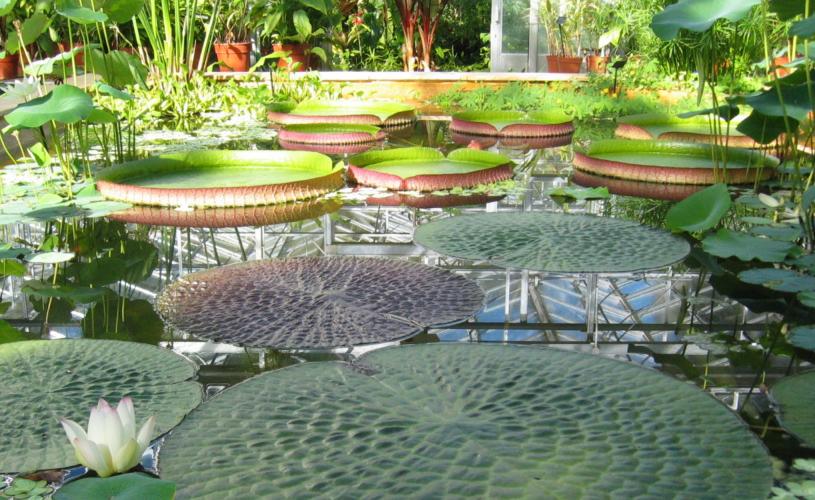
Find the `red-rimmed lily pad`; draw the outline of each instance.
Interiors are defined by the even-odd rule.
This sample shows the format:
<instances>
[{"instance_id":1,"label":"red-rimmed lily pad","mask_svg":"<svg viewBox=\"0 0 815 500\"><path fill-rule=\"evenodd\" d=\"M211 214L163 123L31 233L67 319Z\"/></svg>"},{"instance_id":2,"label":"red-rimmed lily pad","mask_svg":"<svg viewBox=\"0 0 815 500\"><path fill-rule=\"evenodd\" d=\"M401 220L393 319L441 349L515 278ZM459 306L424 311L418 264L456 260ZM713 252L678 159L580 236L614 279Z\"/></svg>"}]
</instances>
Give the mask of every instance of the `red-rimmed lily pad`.
<instances>
[{"instance_id":1,"label":"red-rimmed lily pad","mask_svg":"<svg viewBox=\"0 0 815 500\"><path fill-rule=\"evenodd\" d=\"M443 195L425 194L418 196L405 193L396 193L386 196L372 196L367 198L366 204L370 205L389 206L406 206L423 209L441 208L480 205L501 200L505 196L493 196L486 194L457 195L451 194Z\"/></svg>"},{"instance_id":2,"label":"red-rimmed lily pad","mask_svg":"<svg viewBox=\"0 0 815 500\"><path fill-rule=\"evenodd\" d=\"M771 395L779 405L779 421L785 429L799 438L808 446L815 447L815 402L815 371L810 371L799 375L784 377L771 388Z\"/></svg>"},{"instance_id":3,"label":"red-rimmed lily pad","mask_svg":"<svg viewBox=\"0 0 815 500\"><path fill-rule=\"evenodd\" d=\"M726 134L727 145L731 147L754 148L765 148L766 146L756 142L751 138L739 132L736 128L741 121L738 117L731 121L728 130L728 122L716 115L693 116L686 118L660 113L648 113L619 117L615 135L620 138L640 140L658 140L715 144L724 142L724 138L718 138L712 129L714 123L719 127L722 135Z\"/></svg>"},{"instance_id":4,"label":"red-rimmed lily pad","mask_svg":"<svg viewBox=\"0 0 815 500\"><path fill-rule=\"evenodd\" d=\"M216 208L189 210L179 210L170 208L141 205L108 215L109 219L122 222L149 225L190 228L219 228L251 226L255 227L313 219L338 210L343 203L335 199L324 200L319 199L260 206Z\"/></svg>"},{"instance_id":5,"label":"red-rimmed lily pad","mask_svg":"<svg viewBox=\"0 0 815 500\"><path fill-rule=\"evenodd\" d=\"M717 183L724 179L733 184L753 183L757 180L765 180L772 177L779 162L777 158L746 149L726 148L711 145L661 141L634 141L618 139L594 141L587 148L575 148L574 169L597 175L638 181L704 185ZM720 159L727 157L726 169L721 164L715 168L714 154Z\"/></svg>"},{"instance_id":6,"label":"red-rimmed lily pad","mask_svg":"<svg viewBox=\"0 0 815 500\"><path fill-rule=\"evenodd\" d=\"M279 130L278 135L280 141L288 143L330 145L346 145L376 143L385 139L386 133L374 125L319 123L317 124L302 124L286 125Z\"/></svg>"},{"instance_id":7,"label":"red-rimmed lily pad","mask_svg":"<svg viewBox=\"0 0 815 500\"><path fill-rule=\"evenodd\" d=\"M309 100L297 104L285 102L273 104L267 116L271 122L285 125L298 124L332 123L359 124L390 127L413 122L416 118L415 107L396 102L367 100L369 101L343 100Z\"/></svg>"},{"instance_id":8,"label":"red-rimmed lily pad","mask_svg":"<svg viewBox=\"0 0 815 500\"><path fill-rule=\"evenodd\" d=\"M541 212L537 213L496 213L451 217L419 226L415 233L415 243L445 255L472 260L483 260L502 267L549 272L570 273L593 272L602 273L633 272L666 267L684 259L690 253L690 246L684 239L664 231L644 226L631 221L604 217Z\"/></svg>"},{"instance_id":9,"label":"red-rimmed lily pad","mask_svg":"<svg viewBox=\"0 0 815 500\"><path fill-rule=\"evenodd\" d=\"M164 443L159 455L160 477L177 483L179 498L308 498L370 498L384 495L402 498L703 498L766 499L773 483L770 459L764 446L734 413L693 385L636 365L585 354L518 346L439 343L384 348L362 356L356 365L336 362L306 363L262 374L222 392L192 412Z\"/></svg>"},{"instance_id":10,"label":"red-rimmed lily pad","mask_svg":"<svg viewBox=\"0 0 815 500\"><path fill-rule=\"evenodd\" d=\"M325 349L400 340L416 335L431 326L443 326L466 320L481 308L484 296L477 284L453 273L416 263L401 260L344 257L340 258L298 258L242 263L190 274L169 286L157 300L157 310L167 322L182 332L202 338L244 346L301 349Z\"/></svg>"},{"instance_id":11,"label":"red-rimmed lily pad","mask_svg":"<svg viewBox=\"0 0 815 500\"><path fill-rule=\"evenodd\" d=\"M239 151L212 150L168 154L125 163L102 171L97 177L97 189L106 198L140 205L201 207L199 208L253 206L280 203L311 198L338 189L344 185L342 166L334 166L329 157L318 153L293 151Z\"/></svg>"},{"instance_id":12,"label":"red-rimmed lily pad","mask_svg":"<svg viewBox=\"0 0 815 500\"><path fill-rule=\"evenodd\" d=\"M452 131L451 136L452 141L459 145L470 146L476 144L481 148L485 149L493 146L497 144L500 147L511 149L542 149L569 146L572 142L572 134L556 136L540 137L498 137L464 133Z\"/></svg>"},{"instance_id":13,"label":"red-rimmed lily pad","mask_svg":"<svg viewBox=\"0 0 815 500\"><path fill-rule=\"evenodd\" d=\"M495 153L465 148L452 151L446 158L443 153L433 148L419 147L411 147L366 152L349 158L349 171L352 178L358 184L400 191L430 191L473 186L501 181L511 178L513 174L513 163L508 157Z\"/></svg>"},{"instance_id":14,"label":"red-rimmed lily pad","mask_svg":"<svg viewBox=\"0 0 815 500\"><path fill-rule=\"evenodd\" d=\"M544 110L531 112L511 111L467 111L452 115L450 130L455 132L478 135L509 137L535 137L570 136L575 130L570 116L558 110Z\"/></svg>"},{"instance_id":15,"label":"red-rimmed lily pad","mask_svg":"<svg viewBox=\"0 0 815 500\"><path fill-rule=\"evenodd\" d=\"M593 174L579 170L575 170L571 180L576 184L584 187L606 187L611 194L668 201L680 201L701 190L703 186L687 184L673 184L635 181L602 176Z\"/></svg>"}]
</instances>

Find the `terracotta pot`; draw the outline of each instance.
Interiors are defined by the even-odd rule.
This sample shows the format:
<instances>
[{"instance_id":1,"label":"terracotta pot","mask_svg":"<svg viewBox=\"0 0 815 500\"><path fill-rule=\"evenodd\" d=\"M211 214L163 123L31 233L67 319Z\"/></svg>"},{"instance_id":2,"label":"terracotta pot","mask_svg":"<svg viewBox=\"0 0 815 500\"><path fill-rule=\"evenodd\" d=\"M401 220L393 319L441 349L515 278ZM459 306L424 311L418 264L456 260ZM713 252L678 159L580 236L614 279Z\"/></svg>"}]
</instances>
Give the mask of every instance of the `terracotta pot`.
<instances>
[{"instance_id":1,"label":"terracotta pot","mask_svg":"<svg viewBox=\"0 0 815 500\"><path fill-rule=\"evenodd\" d=\"M549 72L558 73L579 73L582 61L582 57L551 55L547 55L547 64Z\"/></svg>"},{"instance_id":2,"label":"terracotta pot","mask_svg":"<svg viewBox=\"0 0 815 500\"><path fill-rule=\"evenodd\" d=\"M19 58L18 54L8 54L6 57L0 58L0 80L7 80L16 78L18 76L19 62Z\"/></svg>"},{"instance_id":3,"label":"terracotta pot","mask_svg":"<svg viewBox=\"0 0 815 500\"><path fill-rule=\"evenodd\" d=\"M288 52L292 63L296 63L294 71L306 71L317 67L317 59L313 54L309 53L311 46L308 44L289 44L275 43L273 46L273 51L278 52ZM289 64L286 59L281 58L276 61L279 69L289 69Z\"/></svg>"},{"instance_id":4,"label":"terracotta pot","mask_svg":"<svg viewBox=\"0 0 815 500\"><path fill-rule=\"evenodd\" d=\"M774 73L777 78L781 78L786 76L793 72L789 69L780 66L790 63L790 58L786 55L782 55L784 56L775 57L772 62L774 68Z\"/></svg>"},{"instance_id":5,"label":"terracotta pot","mask_svg":"<svg viewBox=\"0 0 815 500\"><path fill-rule=\"evenodd\" d=\"M213 44L214 49L218 62L222 63L218 69L222 72L227 72L231 71L238 72L245 72L249 70L250 64L251 42L240 42L238 43L226 43L228 44L217 43Z\"/></svg>"},{"instance_id":6,"label":"terracotta pot","mask_svg":"<svg viewBox=\"0 0 815 500\"><path fill-rule=\"evenodd\" d=\"M65 53L71 51L70 46L68 42L61 41L57 42L58 52L61 53ZM74 59L77 67L84 67L84 51L80 51L75 54ZM80 48L84 45L80 42L74 42L74 48ZM67 64L70 65L70 60Z\"/></svg>"},{"instance_id":7,"label":"terracotta pot","mask_svg":"<svg viewBox=\"0 0 815 500\"><path fill-rule=\"evenodd\" d=\"M609 61L609 56L592 55L588 55L587 58L587 70L592 73L603 74L606 72L607 65Z\"/></svg>"}]
</instances>

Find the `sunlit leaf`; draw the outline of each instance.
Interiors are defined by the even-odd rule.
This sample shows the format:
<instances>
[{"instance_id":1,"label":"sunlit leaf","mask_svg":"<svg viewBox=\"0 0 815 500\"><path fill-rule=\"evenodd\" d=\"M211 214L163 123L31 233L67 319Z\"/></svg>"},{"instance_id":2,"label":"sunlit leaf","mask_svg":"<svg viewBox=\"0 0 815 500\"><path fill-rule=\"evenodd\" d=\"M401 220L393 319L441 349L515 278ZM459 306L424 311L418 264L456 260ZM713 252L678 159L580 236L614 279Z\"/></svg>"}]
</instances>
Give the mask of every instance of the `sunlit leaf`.
<instances>
[{"instance_id":1,"label":"sunlit leaf","mask_svg":"<svg viewBox=\"0 0 815 500\"><path fill-rule=\"evenodd\" d=\"M86 118L94 108L92 99L87 93L75 86L64 84L58 86L46 95L21 104L5 116L6 121L13 127L28 128L37 128L52 120L61 123L70 124Z\"/></svg>"},{"instance_id":2,"label":"sunlit leaf","mask_svg":"<svg viewBox=\"0 0 815 500\"><path fill-rule=\"evenodd\" d=\"M710 254L724 258L735 257L743 261L758 260L765 262L783 262L789 253L796 247L793 243L777 241L727 229L720 229L714 234L707 236L703 241L703 249Z\"/></svg>"},{"instance_id":3,"label":"sunlit leaf","mask_svg":"<svg viewBox=\"0 0 815 500\"><path fill-rule=\"evenodd\" d=\"M666 224L671 230L692 232L705 231L716 226L727 213L731 206L731 198L726 184L719 183L693 194L671 207L666 216Z\"/></svg>"},{"instance_id":4,"label":"sunlit leaf","mask_svg":"<svg viewBox=\"0 0 815 500\"><path fill-rule=\"evenodd\" d=\"M680 29L685 29L696 32L703 32L709 29L716 20L724 18L733 21L737 21L745 17L753 7L760 4L762 0L680 0L676 3L668 6L664 10L653 17L651 27L658 37L666 41L676 37Z\"/></svg>"}]
</instances>

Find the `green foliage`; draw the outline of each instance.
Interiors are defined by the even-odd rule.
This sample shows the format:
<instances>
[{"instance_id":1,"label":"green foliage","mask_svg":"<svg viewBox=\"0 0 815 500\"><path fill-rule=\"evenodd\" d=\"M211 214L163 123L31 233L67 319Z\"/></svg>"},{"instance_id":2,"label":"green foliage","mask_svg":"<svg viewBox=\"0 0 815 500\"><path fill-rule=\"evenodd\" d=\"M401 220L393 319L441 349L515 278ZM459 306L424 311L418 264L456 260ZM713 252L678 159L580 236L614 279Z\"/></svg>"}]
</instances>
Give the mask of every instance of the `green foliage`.
<instances>
[{"instance_id":1,"label":"green foliage","mask_svg":"<svg viewBox=\"0 0 815 500\"><path fill-rule=\"evenodd\" d=\"M708 230L716 226L727 213L731 206L731 198L726 184L716 184L693 194L670 209L667 214L666 223L669 228L676 231L696 232Z\"/></svg>"},{"instance_id":2,"label":"green foliage","mask_svg":"<svg viewBox=\"0 0 815 500\"><path fill-rule=\"evenodd\" d=\"M111 498L119 500L141 500L145 499L158 500L171 500L175 497L176 483L155 478L143 473L129 473L105 478L82 478L68 483L59 489L54 496L54 500L81 500Z\"/></svg>"},{"instance_id":3,"label":"green foliage","mask_svg":"<svg viewBox=\"0 0 815 500\"><path fill-rule=\"evenodd\" d=\"M12 499L42 500L50 497L54 490L45 480L38 480L38 481L26 479L21 477L16 477L9 486L4 489L0 490L0 497Z\"/></svg>"}]
</instances>

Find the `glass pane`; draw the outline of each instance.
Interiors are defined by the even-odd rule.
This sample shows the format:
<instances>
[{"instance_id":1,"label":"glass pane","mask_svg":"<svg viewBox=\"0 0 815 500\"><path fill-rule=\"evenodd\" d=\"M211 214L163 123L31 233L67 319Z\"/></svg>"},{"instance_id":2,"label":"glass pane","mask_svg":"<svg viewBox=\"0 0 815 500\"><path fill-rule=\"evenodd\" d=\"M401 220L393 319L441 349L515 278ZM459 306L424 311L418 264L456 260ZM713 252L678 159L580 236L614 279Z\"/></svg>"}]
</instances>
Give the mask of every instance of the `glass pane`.
<instances>
[{"instance_id":1,"label":"glass pane","mask_svg":"<svg viewBox=\"0 0 815 500\"><path fill-rule=\"evenodd\" d=\"M504 0L503 3L501 24L502 28L502 53L520 53L527 54L529 46L529 15L530 5L529 0Z\"/></svg>"}]
</instances>

